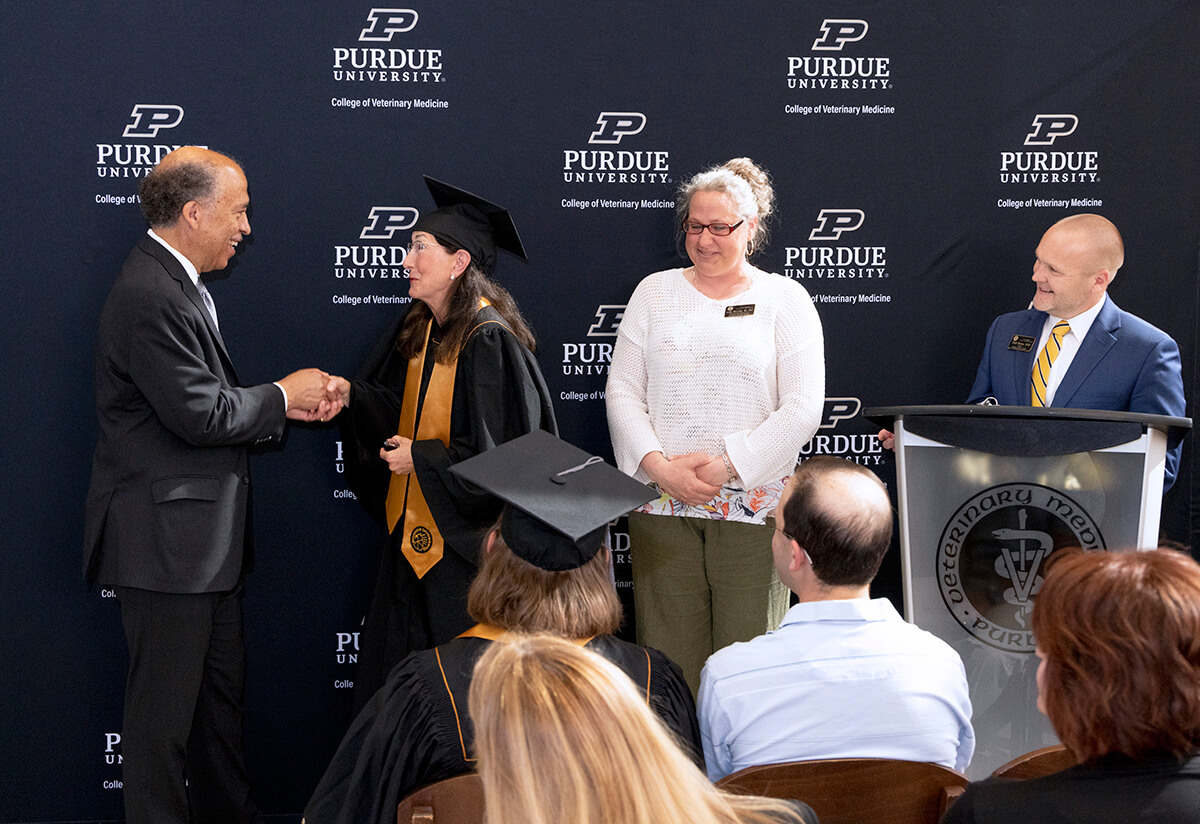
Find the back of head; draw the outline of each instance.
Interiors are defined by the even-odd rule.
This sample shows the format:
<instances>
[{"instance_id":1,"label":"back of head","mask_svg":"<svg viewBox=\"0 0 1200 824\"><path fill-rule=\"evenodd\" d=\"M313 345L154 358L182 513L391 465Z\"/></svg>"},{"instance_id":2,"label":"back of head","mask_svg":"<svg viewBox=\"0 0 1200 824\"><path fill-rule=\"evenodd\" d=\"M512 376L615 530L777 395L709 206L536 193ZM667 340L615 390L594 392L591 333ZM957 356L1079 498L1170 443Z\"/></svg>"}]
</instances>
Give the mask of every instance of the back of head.
<instances>
[{"instance_id":1,"label":"back of head","mask_svg":"<svg viewBox=\"0 0 1200 824\"><path fill-rule=\"evenodd\" d=\"M759 249L765 247L767 234L766 222L774 210L774 193L768 172L748 158L733 158L723 164L706 169L684 182L679 189L676 206L679 222L686 220L692 196L699 191L717 192L727 195L733 203L739 216L744 219L758 219L758 224L752 239L754 248Z\"/></svg>"},{"instance_id":2,"label":"back of head","mask_svg":"<svg viewBox=\"0 0 1200 824\"><path fill-rule=\"evenodd\" d=\"M547 632L565 638L587 638L616 631L622 622L622 609L609 574L608 553L603 551L581 566L574 569L559 571L543 570L516 556L497 529L491 548L485 553L468 595L468 612L474 620L516 632Z\"/></svg>"},{"instance_id":3,"label":"back of head","mask_svg":"<svg viewBox=\"0 0 1200 824\"><path fill-rule=\"evenodd\" d=\"M892 537L892 510L886 489L875 474L856 463L832 456L818 456L804 461L793 476L790 491L779 518L782 529L808 552L816 578L827 587L866 586L872 581L890 545Z\"/></svg>"},{"instance_id":4,"label":"back of head","mask_svg":"<svg viewBox=\"0 0 1200 824\"><path fill-rule=\"evenodd\" d=\"M192 201L205 201L215 196L217 185L217 170L223 167L241 168L228 156L200 147L184 146L166 155L143 180L139 187L140 208L151 228L159 229L173 225L180 218L184 204Z\"/></svg>"},{"instance_id":5,"label":"back of head","mask_svg":"<svg viewBox=\"0 0 1200 824\"><path fill-rule=\"evenodd\" d=\"M1135 759L1167 752L1181 759L1200 748L1200 565L1183 553L1161 549L1147 552L1061 552L1053 554L1034 607L1033 627L1038 649L1045 660L1040 686L1043 707L1061 740L1080 761L1116 752Z\"/></svg>"},{"instance_id":6,"label":"back of head","mask_svg":"<svg viewBox=\"0 0 1200 824\"><path fill-rule=\"evenodd\" d=\"M487 824L507 824L518 821L530 824L661 824L666 821L702 824L767 821L759 812L769 810L781 817L770 819L779 822L791 820L781 805L759 799L738 799L718 792L679 748L627 676L608 661L574 644L547 635L511 638L491 645L478 663L472 679L469 708L474 725L477 763L484 787Z\"/></svg>"}]
</instances>

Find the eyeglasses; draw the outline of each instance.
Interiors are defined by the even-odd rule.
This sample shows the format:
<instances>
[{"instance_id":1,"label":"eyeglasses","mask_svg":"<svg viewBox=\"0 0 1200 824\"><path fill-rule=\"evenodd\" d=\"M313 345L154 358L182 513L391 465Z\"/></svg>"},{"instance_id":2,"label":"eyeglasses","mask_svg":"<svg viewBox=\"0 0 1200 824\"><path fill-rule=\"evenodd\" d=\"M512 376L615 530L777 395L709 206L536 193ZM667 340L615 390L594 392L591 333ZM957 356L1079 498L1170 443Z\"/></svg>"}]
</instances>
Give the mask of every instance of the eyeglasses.
<instances>
[{"instance_id":1,"label":"eyeglasses","mask_svg":"<svg viewBox=\"0 0 1200 824\"><path fill-rule=\"evenodd\" d=\"M789 539L799 544L799 540L785 531L779 524L774 509L772 512L765 517L764 523L773 530L779 532ZM801 546L801 549L810 567L814 566L811 556L805 548Z\"/></svg>"},{"instance_id":2,"label":"eyeglasses","mask_svg":"<svg viewBox=\"0 0 1200 824\"><path fill-rule=\"evenodd\" d=\"M778 531L786 537L792 540L796 540L795 538L786 532L778 522L774 509L772 512L765 517L764 521L765 525L775 531Z\"/></svg>"},{"instance_id":3,"label":"eyeglasses","mask_svg":"<svg viewBox=\"0 0 1200 824\"><path fill-rule=\"evenodd\" d=\"M681 223L681 227L686 234L695 235L699 235L707 228L712 235L720 237L728 236L746 221L743 219L734 224L719 223L703 224L686 220Z\"/></svg>"},{"instance_id":4,"label":"eyeglasses","mask_svg":"<svg viewBox=\"0 0 1200 824\"><path fill-rule=\"evenodd\" d=\"M440 244L424 241L415 241L408 244L406 248L408 255L414 252L423 252L431 248L442 248Z\"/></svg>"}]
</instances>

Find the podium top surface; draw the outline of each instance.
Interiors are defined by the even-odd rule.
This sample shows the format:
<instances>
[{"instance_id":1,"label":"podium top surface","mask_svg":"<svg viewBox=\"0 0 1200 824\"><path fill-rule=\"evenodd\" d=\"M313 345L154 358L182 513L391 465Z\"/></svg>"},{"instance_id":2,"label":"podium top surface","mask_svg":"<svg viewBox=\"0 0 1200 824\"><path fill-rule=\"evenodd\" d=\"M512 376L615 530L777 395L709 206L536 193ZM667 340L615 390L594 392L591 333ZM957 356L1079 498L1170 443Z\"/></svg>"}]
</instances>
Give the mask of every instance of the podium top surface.
<instances>
[{"instance_id":1,"label":"podium top surface","mask_svg":"<svg viewBox=\"0 0 1200 824\"><path fill-rule=\"evenodd\" d=\"M1178 438L1191 428L1192 422L1190 418L1154 414L1054 407L1007 406L974 404L953 404L949 405L931 405L871 407L862 410L862 417L884 427L890 427L897 418L929 416L949 417L960 416L967 417L1075 421L1092 421L1114 423L1134 423L1165 430L1170 438Z\"/></svg>"}]
</instances>

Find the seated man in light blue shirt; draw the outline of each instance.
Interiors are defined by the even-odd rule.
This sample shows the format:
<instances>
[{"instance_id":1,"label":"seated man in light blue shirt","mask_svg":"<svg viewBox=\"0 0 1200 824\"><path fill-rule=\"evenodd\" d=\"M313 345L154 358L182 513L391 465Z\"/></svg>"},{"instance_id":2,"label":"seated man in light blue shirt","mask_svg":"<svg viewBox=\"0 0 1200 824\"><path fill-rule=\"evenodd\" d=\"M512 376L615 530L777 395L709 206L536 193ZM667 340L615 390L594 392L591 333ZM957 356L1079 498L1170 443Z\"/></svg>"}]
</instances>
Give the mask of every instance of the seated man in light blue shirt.
<instances>
[{"instance_id":1,"label":"seated man in light blue shirt","mask_svg":"<svg viewBox=\"0 0 1200 824\"><path fill-rule=\"evenodd\" d=\"M890 544L892 533L892 510L885 487L872 472L852 462L827 456L806 460L788 482L772 519L774 562L780 578L799 598L777 631L720 650L708 659L702 674L698 712L707 771L712 781L751 765L826 758L875 757L939 763L962 771L969 764L975 745L967 683L961 659L947 643L903 620L886 598L870 599L869 587Z\"/></svg>"}]
</instances>

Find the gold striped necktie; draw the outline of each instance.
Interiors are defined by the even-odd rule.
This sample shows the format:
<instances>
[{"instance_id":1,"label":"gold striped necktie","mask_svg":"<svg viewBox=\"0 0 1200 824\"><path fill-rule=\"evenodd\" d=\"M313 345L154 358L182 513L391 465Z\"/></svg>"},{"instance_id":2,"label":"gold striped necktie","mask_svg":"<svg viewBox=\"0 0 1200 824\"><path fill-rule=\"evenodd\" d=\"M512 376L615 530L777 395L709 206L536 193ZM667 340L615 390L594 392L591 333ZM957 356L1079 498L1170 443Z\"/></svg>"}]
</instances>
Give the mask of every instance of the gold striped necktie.
<instances>
[{"instance_id":1,"label":"gold striped necktie","mask_svg":"<svg viewBox=\"0 0 1200 824\"><path fill-rule=\"evenodd\" d=\"M1031 396L1031 406L1036 407L1044 407L1047 387L1052 366L1060 351L1063 337L1070 331L1070 326L1067 320L1061 320L1055 324L1045 345L1039 353L1032 373Z\"/></svg>"}]
</instances>

